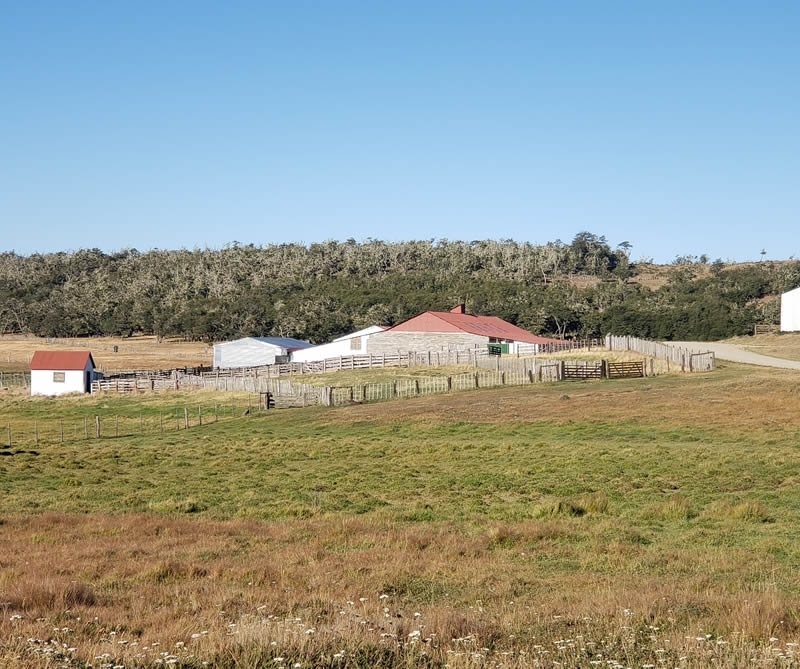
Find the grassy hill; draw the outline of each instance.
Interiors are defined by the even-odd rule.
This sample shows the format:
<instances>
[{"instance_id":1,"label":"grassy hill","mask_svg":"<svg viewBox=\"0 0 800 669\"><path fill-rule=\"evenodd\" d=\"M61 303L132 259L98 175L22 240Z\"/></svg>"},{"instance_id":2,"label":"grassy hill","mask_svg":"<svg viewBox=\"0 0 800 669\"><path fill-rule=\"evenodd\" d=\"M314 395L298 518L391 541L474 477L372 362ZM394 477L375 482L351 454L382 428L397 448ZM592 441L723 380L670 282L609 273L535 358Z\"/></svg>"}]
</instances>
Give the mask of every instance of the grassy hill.
<instances>
[{"instance_id":1,"label":"grassy hill","mask_svg":"<svg viewBox=\"0 0 800 669\"><path fill-rule=\"evenodd\" d=\"M795 539L800 516L799 389L795 373L723 364L714 374L487 390L360 406L227 414L194 427L88 440L79 435L22 449L6 448L2 454L0 537L0 663L4 666L202 666L505 666L735 666L792 661L800 634L800 550ZM203 394L48 400L7 393L0 397L0 424L79 420L98 414L145 422L190 406L214 402Z\"/></svg>"}]
</instances>

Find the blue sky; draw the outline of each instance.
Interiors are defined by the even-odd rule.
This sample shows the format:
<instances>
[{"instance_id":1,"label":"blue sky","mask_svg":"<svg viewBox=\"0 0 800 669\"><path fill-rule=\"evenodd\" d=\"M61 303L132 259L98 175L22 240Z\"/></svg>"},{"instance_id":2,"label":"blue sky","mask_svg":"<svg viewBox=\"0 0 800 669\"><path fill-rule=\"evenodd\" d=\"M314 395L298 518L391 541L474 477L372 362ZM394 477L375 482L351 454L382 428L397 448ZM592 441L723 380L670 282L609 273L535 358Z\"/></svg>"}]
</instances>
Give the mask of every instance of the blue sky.
<instances>
[{"instance_id":1,"label":"blue sky","mask_svg":"<svg viewBox=\"0 0 800 669\"><path fill-rule=\"evenodd\" d=\"M630 241L633 257L669 262L681 254L740 261L800 257L800 2L696 2L380 1L203 2L174 0L135 2L0 2L0 250L24 254L97 247L103 250L201 247L374 238L387 240L508 238L536 243L571 239L582 230L605 236L612 245Z\"/></svg>"}]
</instances>

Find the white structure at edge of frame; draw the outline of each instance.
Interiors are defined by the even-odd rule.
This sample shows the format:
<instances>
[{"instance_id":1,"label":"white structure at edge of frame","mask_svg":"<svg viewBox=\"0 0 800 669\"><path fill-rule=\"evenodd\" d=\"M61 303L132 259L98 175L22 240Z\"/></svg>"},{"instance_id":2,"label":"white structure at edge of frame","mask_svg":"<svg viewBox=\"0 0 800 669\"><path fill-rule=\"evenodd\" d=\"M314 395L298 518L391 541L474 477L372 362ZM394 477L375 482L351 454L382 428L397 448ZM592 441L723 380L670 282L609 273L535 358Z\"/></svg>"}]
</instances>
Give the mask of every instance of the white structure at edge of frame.
<instances>
[{"instance_id":1,"label":"white structure at edge of frame","mask_svg":"<svg viewBox=\"0 0 800 669\"><path fill-rule=\"evenodd\" d=\"M783 332L795 332L800 331L800 286L781 295L781 307L780 330Z\"/></svg>"},{"instance_id":2,"label":"white structure at edge of frame","mask_svg":"<svg viewBox=\"0 0 800 669\"><path fill-rule=\"evenodd\" d=\"M343 336L328 343L292 352L291 357L291 362L312 362L344 356L359 355L369 355L369 340L372 335L382 332L385 328L374 325Z\"/></svg>"}]
</instances>

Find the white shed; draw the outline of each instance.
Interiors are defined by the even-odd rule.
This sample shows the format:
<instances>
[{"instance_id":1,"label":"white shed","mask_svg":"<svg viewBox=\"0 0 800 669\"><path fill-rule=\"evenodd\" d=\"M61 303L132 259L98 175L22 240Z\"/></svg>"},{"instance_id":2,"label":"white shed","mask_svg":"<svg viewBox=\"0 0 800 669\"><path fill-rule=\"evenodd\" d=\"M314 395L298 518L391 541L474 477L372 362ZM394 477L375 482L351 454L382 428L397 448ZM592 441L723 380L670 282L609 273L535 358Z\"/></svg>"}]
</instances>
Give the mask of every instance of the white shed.
<instances>
[{"instance_id":1,"label":"white shed","mask_svg":"<svg viewBox=\"0 0 800 669\"><path fill-rule=\"evenodd\" d=\"M31 375L31 395L45 395L52 396L70 393L84 393L91 392L91 384L96 375L94 361L90 352L86 351L36 351L33 355L30 365Z\"/></svg>"},{"instance_id":2,"label":"white shed","mask_svg":"<svg viewBox=\"0 0 800 669\"><path fill-rule=\"evenodd\" d=\"M800 286L781 295L781 311L780 330L783 332L793 332L800 331Z\"/></svg>"},{"instance_id":3,"label":"white shed","mask_svg":"<svg viewBox=\"0 0 800 669\"><path fill-rule=\"evenodd\" d=\"M292 352L291 357L291 362L309 362L354 355L365 355L369 353L369 340L371 335L381 332L386 328L374 325L335 339L331 342Z\"/></svg>"},{"instance_id":4,"label":"white shed","mask_svg":"<svg viewBox=\"0 0 800 669\"><path fill-rule=\"evenodd\" d=\"M213 368L233 368L256 367L289 361L289 355L294 351L311 347L311 343L291 338L279 337L248 337L232 341L213 344Z\"/></svg>"}]
</instances>

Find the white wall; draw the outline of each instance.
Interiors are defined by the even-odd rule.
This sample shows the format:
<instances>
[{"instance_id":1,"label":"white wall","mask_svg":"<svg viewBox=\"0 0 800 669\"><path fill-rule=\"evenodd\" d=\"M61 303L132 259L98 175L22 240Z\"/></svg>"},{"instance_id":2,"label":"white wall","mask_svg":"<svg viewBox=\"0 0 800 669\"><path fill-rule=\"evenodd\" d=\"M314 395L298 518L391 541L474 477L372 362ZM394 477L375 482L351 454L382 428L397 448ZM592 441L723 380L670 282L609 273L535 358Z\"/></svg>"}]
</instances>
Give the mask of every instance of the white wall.
<instances>
[{"instance_id":1,"label":"white wall","mask_svg":"<svg viewBox=\"0 0 800 669\"><path fill-rule=\"evenodd\" d=\"M82 393L87 392L84 373L88 370L31 370L31 395L46 395L51 396L60 395L68 393ZM64 382L54 382L54 374L60 374L64 373ZM91 383L91 371L90 376L89 383Z\"/></svg>"},{"instance_id":2,"label":"white wall","mask_svg":"<svg viewBox=\"0 0 800 669\"><path fill-rule=\"evenodd\" d=\"M276 356L286 355L285 349L275 345L252 338L242 339L213 345L213 368L222 368L255 367L274 364Z\"/></svg>"},{"instance_id":3,"label":"white wall","mask_svg":"<svg viewBox=\"0 0 800 669\"><path fill-rule=\"evenodd\" d=\"M304 349L294 351L290 354L292 362L306 362L319 361L342 356L361 355L369 355L369 341L372 335L384 330L379 326L373 326L336 339L332 342Z\"/></svg>"},{"instance_id":4,"label":"white wall","mask_svg":"<svg viewBox=\"0 0 800 669\"><path fill-rule=\"evenodd\" d=\"M784 332L791 332L800 331L800 287L785 293L781 295L781 317L780 330Z\"/></svg>"}]
</instances>

